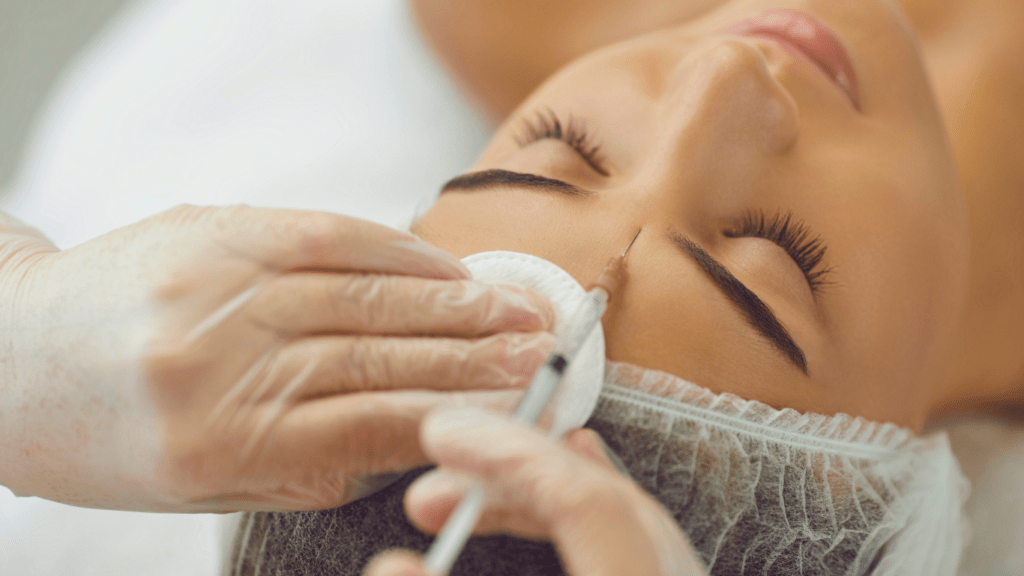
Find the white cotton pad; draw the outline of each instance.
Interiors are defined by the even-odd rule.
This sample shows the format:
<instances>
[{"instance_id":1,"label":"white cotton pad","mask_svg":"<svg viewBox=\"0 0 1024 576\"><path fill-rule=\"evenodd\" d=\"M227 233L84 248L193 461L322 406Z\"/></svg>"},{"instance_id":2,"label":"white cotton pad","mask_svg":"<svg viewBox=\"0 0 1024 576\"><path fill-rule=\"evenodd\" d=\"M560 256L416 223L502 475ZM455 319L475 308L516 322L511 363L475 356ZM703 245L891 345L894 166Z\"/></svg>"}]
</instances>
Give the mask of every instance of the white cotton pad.
<instances>
[{"instance_id":1,"label":"white cotton pad","mask_svg":"<svg viewBox=\"0 0 1024 576\"><path fill-rule=\"evenodd\" d=\"M548 298L553 305L556 315L555 334L559 335L564 331L573 314L585 296L585 290L571 275L553 263L533 255L504 251L492 251L472 255L462 260L472 273L475 280L490 284L507 284L528 287ZM578 355L572 361L548 410L553 420L549 433L553 437L560 436L570 429L581 427L589 418L597 403L604 377L605 349L603 330L599 324L586 340Z\"/></svg>"}]
</instances>

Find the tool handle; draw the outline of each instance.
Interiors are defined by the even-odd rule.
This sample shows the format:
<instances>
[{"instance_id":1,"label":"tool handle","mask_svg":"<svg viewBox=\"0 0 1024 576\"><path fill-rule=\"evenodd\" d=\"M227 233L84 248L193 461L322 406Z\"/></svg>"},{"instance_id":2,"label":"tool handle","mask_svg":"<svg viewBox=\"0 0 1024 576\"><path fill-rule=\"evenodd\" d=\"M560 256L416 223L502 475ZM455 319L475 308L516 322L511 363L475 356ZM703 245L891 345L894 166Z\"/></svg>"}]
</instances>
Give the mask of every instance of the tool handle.
<instances>
[{"instance_id":1,"label":"tool handle","mask_svg":"<svg viewBox=\"0 0 1024 576\"><path fill-rule=\"evenodd\" d=\"M473 484L446 522L442 530L434 541L425 558L425 568L430 576L444 576L448 574L458 556L468 540L482 513L485 493L483 485L478 482Z\"/></svg>"}]
</instances>

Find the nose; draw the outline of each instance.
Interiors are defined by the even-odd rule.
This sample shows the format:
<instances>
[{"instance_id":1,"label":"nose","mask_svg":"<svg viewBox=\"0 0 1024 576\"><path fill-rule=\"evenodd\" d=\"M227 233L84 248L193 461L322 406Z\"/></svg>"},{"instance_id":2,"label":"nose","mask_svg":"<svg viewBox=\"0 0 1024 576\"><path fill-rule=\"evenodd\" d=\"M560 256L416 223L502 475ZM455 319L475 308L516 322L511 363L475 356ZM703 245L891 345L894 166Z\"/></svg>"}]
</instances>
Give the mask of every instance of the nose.
<instances>
[{"instance_id":1,"label":"nose","mask_svg":"<svg viewBox=\"0 0 1024 576\"><path fill-rule=\"evenodd\" d=\"M699 41L683 54L670 71L658 106L667 121L662 125L678 127L680 137L691 135L700 139L703 148L723 153L756 153L783 154L792 148L799 136L799 110L795 100L773 75L765 55L757 45L746 39L727 36L710 36Z\"/></svg>"},{"instance_id":2,"label":"nose","mask_svg":"<svg viewBox=\"0 0 1024 576\"><path fill-rule=\"evenodd\" d=\"M632 167L622 185L623 213L632 214L640 224L667 219L699 230L725 213L734 213L770 188L780 156L789 155L800 135L799 111L795 100L773 76L767 60L757 45L733 36L713 36L673 44L662 38L658 47L647 46L646 61L634 57L631 68L643 75L646 97L653 103L640 161Z\"/></svg>"}]
</instances>

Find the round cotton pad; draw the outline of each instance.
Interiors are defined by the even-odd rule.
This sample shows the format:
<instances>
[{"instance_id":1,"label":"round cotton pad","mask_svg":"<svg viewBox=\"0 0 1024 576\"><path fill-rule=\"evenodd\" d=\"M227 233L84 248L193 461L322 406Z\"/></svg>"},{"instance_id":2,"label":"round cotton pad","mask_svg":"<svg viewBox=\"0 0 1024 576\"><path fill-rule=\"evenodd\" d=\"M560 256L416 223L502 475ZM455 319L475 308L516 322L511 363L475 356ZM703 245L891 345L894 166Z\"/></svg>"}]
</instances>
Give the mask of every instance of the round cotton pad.
<instances>
[{"instance_id":1,"label":"round cotton pad","mask_svg":"<svg viewBox=\"0 0 1024 576\"><path fill-rule=\"evenodd\" d=\"M491 284L508 284L529 287L550 300L556 312L555 335L562 334L574 312L585 296L585 290L571 275L553 263L533 255L504 251L492 251L472 255L461 260L473 274L474 280ZM604 377L605 347L603 331L599 325L588 337L579 353L571 363L551 404L552 424L549 433L558 437L568 430L580 427L587 421L596 406Z\"/></svg>"}]
</instances>

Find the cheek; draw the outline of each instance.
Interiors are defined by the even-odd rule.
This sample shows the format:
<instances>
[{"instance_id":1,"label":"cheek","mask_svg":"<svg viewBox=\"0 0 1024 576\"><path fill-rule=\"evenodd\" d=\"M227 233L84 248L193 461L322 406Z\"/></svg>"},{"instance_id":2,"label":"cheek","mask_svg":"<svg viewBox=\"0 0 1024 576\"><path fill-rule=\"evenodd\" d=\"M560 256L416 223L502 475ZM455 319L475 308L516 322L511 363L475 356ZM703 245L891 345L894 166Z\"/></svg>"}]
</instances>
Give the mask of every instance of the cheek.
<instances>
[{"instance_id":1,"label":"cheek","mask_svg":"<svg viewBox=\"0 0 1024 576\"><path fill-rule=\"evenodd\" d=\"M844 236L852 241L837 244L830 257L836 264L835 284L827 292L837 360L833 379L847 386L878 388L879 397L888 399L891 411L900 406L912 411L928 399L921 397L947 369L955 326L961 310L966 282L966 232L957 222L955 207L942 200L943 191L935 188L916 190L881 183L869 189L880 195L863 198L863 209L846 211L848 218L842 221ZM914 185L927 188L928 179L920 176ZM901 413L880 414L895 421Z\"/></svg>"}]
</instances>

